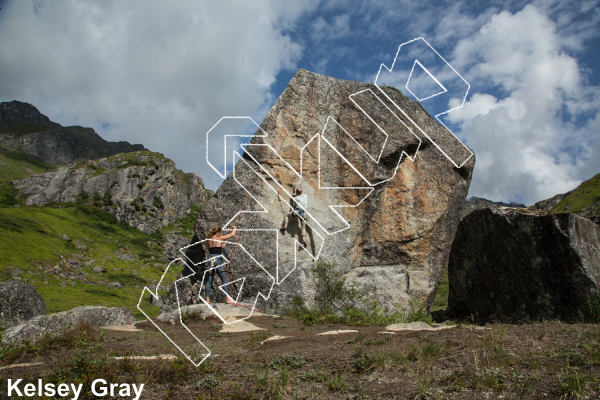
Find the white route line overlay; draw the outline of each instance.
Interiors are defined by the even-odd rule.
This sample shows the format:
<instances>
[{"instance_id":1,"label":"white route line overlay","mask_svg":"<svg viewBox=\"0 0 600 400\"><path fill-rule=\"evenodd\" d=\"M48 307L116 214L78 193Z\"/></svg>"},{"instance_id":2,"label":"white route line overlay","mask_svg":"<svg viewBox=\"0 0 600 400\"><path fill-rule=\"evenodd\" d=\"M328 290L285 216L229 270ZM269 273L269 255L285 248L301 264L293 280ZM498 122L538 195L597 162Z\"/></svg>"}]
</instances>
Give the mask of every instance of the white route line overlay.
<instances>
[{"instance_id":1,"label":"white route line overlay","mask_svg":"<svg viewBox=\"0 0 600 400\"><path fill-rule=\"evenodd\" d=\"M228 325L239 322L251 317L256 307L259 296L266 300L269 299L276 281L276 279L246 250L242 244L227 241L213 240L213 241L231 245L233 246L237 246L257 264L272 281L268 294L265 296L260 290L257 294L253 304L249 315L243 318L228 322L221 316L219 312L215 309L201 296L199 296L200 300L224 323ZM185 250L191 247L197 246L211 239L205 239L181 248L180 251L191 264L197 267L198 273L202 273L205 269L202 265L216 258L221 258L226 261L221 266L229 265L229 261L223 254L217 257L213 257L203 261L195 263L185 254ZM224 284L218 288L225 293L223 289ZM204 275L202 280L202 284L204 283L204 279L207 274L203 273ZM228 285L241 279L241 278L228 283ZM211 271L218 267L213 267L208 270ZM190 275L186 276L187 277L194 275L196 271ZM244 278L243 277L245 283L245 276Z\"/></svg>"},{"instance_id":2,"label":"white route line overlay","mask_svg":"<svg viewBox=\"0 0 600 400\"><path fill-rule=\"evenodd\" d=\"M407 119L417 127L422 134L430 140L455 167L460 168L473 156L473 152L443 123L439 117L450 112L463 107L470 89L470 85L433 47L421 36L400 45L395 56L391 67L389 68L384 64L382 63L376 76L374 83L381 93L385 95L388 100L394 104L398 110L400 110ZM412 43L419 40L421 40L429 46L435 53L438 56L467 84L467 90L460 106L456 107L435 115L435 117L441 125L445 128L461 143L470 154L460 165L457 165L455 161L441 149L437 143L433 140L385 93L377 83L380 73L384 67L388 72L392 72L402 46ZM423 67L419 61L419 65L445 90L447 89ZM409 81L412 74L412 69L409 77ZM407 86L406 88L414 95ZM443 92L438 94L446 93L446 91Z\"/></svg>"},{"instance_id":3,"label":"white route line overlay","mask_svg":"<svg viewBox=\"0 0 600 400\"><path fill-rule=\"evenodd\" d=\"M169 263L166 269L156 287L155 293L145 286L137 306L138 310L143 313L146 318L190 361L193 365L197 367L211 355L211 351L200 341L183 322L181 313L181 309L177 284L175 284L175 288L178 307L179 320L182 325L190 334L207 352L203 358L199 362L195 362L192 357L176 344L154 321L150 316L148 316L140 306L147 292L149 292L155 299L159 299L158 292L158 288L172 265L178 261L182 262L184 266L188 268L193 272L187 263L182 258L177 258ZM175 283L192 275L193 273L175 281ZM179 266L181 265L177 264L175 265Z\"/></svg>"},{"instance_id":4,"label":"white route line overlay","mask_svg":"<svg viewBox=\"0 0 600 400\"><path fill-rule=\"evenodd\" d=\"M416 59L411 70L409 77L405 86L408 91L419 101L423 101L432 98L436 96L447 92L447 89L431 74L427 68L426 68ZM418 64L442 89L443 90L435 94L429 96L423 99L419 98L416 94L411 91L409 87L410 80L414 71L414 67Z\"/></svg>"},{"instance_id":5,"label":"white route line overlay","mask_svg":"<svg viewBox=\"0 0 600 400\"><path fill-rule=\"evenodd\" d=\"M368 89L349 95L349 98L379 129L386 136L377 160L361 146L332 116L328 116L322 131L311 138L301 150L300 165L300 173L279 156L270 144L240 144L243 151L249 146L266 146L302 180L303 174L302 168L304 149L318 136L318 189L338 190L366 189L370 191L355 205L329 205L330 209L346 224L345 228L331 233L321 225L319 221L313 217L305 210L311 219L329 236L342 232L350 227L349 222L334 208L357 207L374 191L374 186L394 178L400 165L403 155L413 161L415 160L421 145L421 141L415 133L374 93ZM412 158L404 150L400 156L392 177L374 184L368 181L346 157L329 141L323 136L328 123L332 121L340 128L378 165L389 136L383 128L378 124L351 98L366 91L371 92L419 141L419 145ZM220 177L227 178L227 136L248 137L268 137L267 133L249 116L224 116L207 132L206 145L207 151L206 156L207 162ZM327 187L321 186L321 159L320 154L322 138L370 187ZM255 135L224 135L224 164L223 175L209 160L209 134L223 119L249 119L257 128ZM294 246L294 266L285 277L279 280L279 242L278 229L241 229L238 231L259 231L274 232L277 239L275 243L277 256L276 261L276 277L272 276L241 244L224 241L219 242L233 244L240 247L273 281L266 297L260 291L257 294L249 316L228 322L199 295L203 303L224 323L229 325L250 318L255 310L259 295L265 300L269 299L275 284L280 285L297 267L297 250ZM459 166L392 100L376 82L383 67L391 73L402 46L421 39L469 86L461 105L445 112L435 115L436 119L458 140L462 143L451 130L447 128L439 118L439 116L463 107L470 85L426 40L421 37L404 43L399 47L390 69L381 63L375 82L377 89L415 126L426 137L451 161L453 165L459 168L474 154L463 144L470 153L469 157ZM158 287L172 264L177 261L181 261L193 273L180 279L184 279L196 274L183 259L179 258L170 263L158 284L155 293L145 286L137 306L137 307L160 332L197 367L209 357L212 352L183 324L177 286L175 285L180 322L207 352L203 359L196 363L163 331L148 316L141 308L140 305L146 292L158 299ZM235 167L241 160L265 183L266 187L274 191L280 199L286 201L272 185L257 171L247 163L237 151L233 151L234 179L247 195L263 208L263 211L247 211L241 210L232 217L223 228L223 230L232 230L225 228L243 213L269 213L268 209L253 196L237 179L235 172ZM415 60L407 84L407 89L418 99L408 87L416 63L444 90L423 100L448 92L445 87L417 60ZM253 157L251 153L247 153L262 171L266 173L288 197L293 197L271 174L266 168ZM196 268L216 257L195 264L185 254L185 250L195 245L199 245L209 239L206 239L181 248L180 251ZM322 242L317 253L314 257L307 251L311 258L316 261L319 257L323 248L325 239L309 224L313 232L321 238ZM237 302L247 277L243 277L227 283L228 285L240 281L243 281L236 300ZM220 256L225 261L222 266L227 265L229 261L226 256ZM224 293L224 285L217 287ZM206 273L204 274L201 284L203 286ZM212 267L207 272L211 271L217 267ZM257 134L260 129L263 134ZM240 158L237 162L236 157Z\"/></svg>"}]
</instances>

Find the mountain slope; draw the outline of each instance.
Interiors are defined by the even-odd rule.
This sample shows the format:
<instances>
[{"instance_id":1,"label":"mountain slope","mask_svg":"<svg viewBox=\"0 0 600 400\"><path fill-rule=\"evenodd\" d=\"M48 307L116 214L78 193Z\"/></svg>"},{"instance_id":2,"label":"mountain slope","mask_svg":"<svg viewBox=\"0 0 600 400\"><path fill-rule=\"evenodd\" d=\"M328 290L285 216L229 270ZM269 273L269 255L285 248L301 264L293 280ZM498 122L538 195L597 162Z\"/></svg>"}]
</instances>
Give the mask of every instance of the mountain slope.
<instances>
[{"instance_id":1,"label":"mountain slope","mask_svg":"<svg viewBox=\"0 0 600 400\"><path fill-rule=\"evenodd\" d=\"M25 281L33 285L44 298L49 313L63 311L77 306L98 304L108 306L128 307L137 315L136 305L144 285L157 285L167 264L162 258L162 234L156 233L151 235L140 231L123 223L118 223L114 216L93 206L81 202L43 206L27 206L22 204L17 207L0 204L0 255L0 280L16 279ZM110 286L114 282L118 283L122 288Z\"/></svg>"},{"instance_id":2,"label":"mountain slope","mask_svg":"<svg viewBox=\"0 0 600 400\"><path fill-rule=\"evenodd\" d=\"M52 121L31 104L17 101L0 103L0 146L1 152L0 179L13 179L46 171L37 170L30 165L45 163L45 170L75 161L93 160L122 153L145 150L144 146L140 144L133 145L127 142L110 142L103 139L92 129L79 126L64 127ZM20 164L12 161L26 162Z\"/></svg>"},{"instance_id":3,"label":"mountain slope","mask_svg":"<svg viewBox=\"0 0 600 400\"><path fill-rule=\"evenodd\" d=\"M552 198L535 203L535 205L529 208L533 210L542 210L557 213L569 212L577 214L590 219L600 225L600 173L588 180L585 181L572 191L554 196Z\"/></svg>"}]
</instances>

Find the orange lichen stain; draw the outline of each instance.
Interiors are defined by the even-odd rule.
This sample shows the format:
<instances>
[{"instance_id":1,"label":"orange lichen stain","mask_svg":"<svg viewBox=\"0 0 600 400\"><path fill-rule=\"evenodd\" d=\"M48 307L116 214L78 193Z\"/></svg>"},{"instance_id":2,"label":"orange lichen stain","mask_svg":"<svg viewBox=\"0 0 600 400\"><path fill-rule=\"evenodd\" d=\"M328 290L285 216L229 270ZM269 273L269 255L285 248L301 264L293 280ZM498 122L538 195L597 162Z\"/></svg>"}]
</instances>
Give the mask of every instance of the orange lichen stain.
<instances>
[{"instance_id":1,"label":"orange lichen stain","mask_svg":"<svg viewBox=\"0 0 600 400\"><path fill-rule=\"evenodd\" d=\"M300 150L291 144L283 147L279 153L279 156L285 160L295 171L300 172Z\"/></svg>"},{"instance_id":2,"label":"orange lichen stain","mask_svg":"<svg viewBox=\"0 0 600 400\"><path fill-rule=\"evenodd\" d=\"M344 218L347 221L351 221L355 216L357 212L357 207L352 207L350 206L354 204L351 204L346 202L342 202L342 205L349 206L351 207L346 207L345 207L341 209L342 211L341 213Z\"/></svg>"},{"instance_id":3,"label":"orange lichen stain","mask_svg":"<svg viewBox=\"0 0 600 400\"><path fill-rule=\"evenodd\" d=\"M383 193L379 198L380 203L370 221L370 227L372 234L384 240L397 241L403 241L412 239L417 237L418 225L419 223L415 221L411 191L415 184L414 178L415 168L413 162L406 162L393 178L389 181L383 189Z\"/></svg>"}]
</instances>

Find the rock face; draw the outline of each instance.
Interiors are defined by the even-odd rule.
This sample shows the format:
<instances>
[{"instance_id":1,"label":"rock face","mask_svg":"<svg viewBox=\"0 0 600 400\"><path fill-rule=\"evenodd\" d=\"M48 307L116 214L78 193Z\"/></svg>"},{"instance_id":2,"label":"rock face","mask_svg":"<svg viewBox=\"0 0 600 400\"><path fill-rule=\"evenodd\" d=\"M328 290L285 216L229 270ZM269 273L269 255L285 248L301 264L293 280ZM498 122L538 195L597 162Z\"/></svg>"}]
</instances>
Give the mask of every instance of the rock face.
<instances>
[{"instance_id":1,"label":"rock face","mask_svg":"<svg viewBox=\"0 0 600 400\"><path fill-rule=\"evenodd\" d=\"M15 326L5 331L3 339L6 343L21 343L27 340L34 342L42 337L46 334L57 335L69 327L84 322L96 327L130 325L134 324L136 321L133 315L129 309L121 307L109 308L98 306L83 306L67 311L36 317L30 320L26 323Z\"/></svg>"},{"instance_id":2,"label":"rock face","mask_svg":"<svg viewBox=\"0 0 600 400\"><path fill-rule=\"evenodd\" d=\"M564 194L558 194L549 199L537 202L534 205L529 207L530 209L535 210L545 211L549 211L555 206L561 202L564 198L568 196L571 192L568 192Z\"/></svg>"},{"instance_id":3,"label":"rock face","mask_svg":"<svg viewBox=\"0 0 600 400\"><path fill-rule=\"evenodd\" d=\"M301 295L310 304L314 295L310 267L317 261L334 263L373 300L386 307L399 302L405 305L414 299L431 306L445 267L468 189L475 160L471 158L460 168L455 168L436 146L414 126L413 121L438 143L451 148L455 144L443 142L442 133L446 130L434 121L418 104L405 97L395 89L336 79L300 70L267 115L241 159L237 155L235 169L225 180L201 214L204 230L216 225L228 227L235 223L241 230L227 245L228 273L235 295L241 290L240 300L253 301L258 296L258 305L263 312L277 312L295 294ZM291 192L299 185L308 197L307 249L298 246L300 230L297 219L290 219L289 230L283 234L279 231L285 213L290 212ZM387 133L387 139L372 121L376 121ZM215 289L215 294L217 301L223 301L223 294ZM390 99L405 111L405 116L392 103ZM196 263L202 260L198 257L189 257ZM203 233L197 233L197 239L204 239ZM348 97L362 91L360 97ZM259 294L271 297L267 302Z\"/></svg>"},{"instance_id":4,"label":"rock face","mask_svg":"<svg viewBox=\"0 0 600 400\"><path fill-rule=\"evenodd\" d=\"M191 173L186 174L176 168L175 163L159 154L146 151L122 154L94 161L74 163L46 173L12 181L15 188L20 189L19 196L27 198L26 204L45 204L49 202L73 202L81 192L90 196L99 195L98 200L105 204L104 209L116 216L119 221L124 221L144 232L151 233L171 223L177 218L185 217L190 211L191 203L203 205L207 196L202 179Z\"/></svg>"},{"instance_id":5,"label":"rock face","mask_svg":"<svg viewBox=\"0 0 600 400\"><path fill-rule=\"evenodd\" d=\"M600 274L600 228L591 221L573 214L535 215L485 209L473 211L461 221L453 244L448 267L450 289L447 314L456 317L473 316L484 321L493 316L511 322L516 321L560 318L571 321L577 318L579 309L586 303L586 293L598 289Z\"/></svg>"},{"instance_id":6,"label":"rock face","mask_svg":"<svg viewBox=\"0 0 600 400\"><path fill-rule=\"evenodd\" d=\"M187 238L177 233L173 232L170 232L164 235L163 246L163 261L171 261L177 258L181 257L180 249L190 244L190 240Z\"/></svg>"},{"instance_id":7,"label":"rock face","mask_svg":"<svg viewBox=\"0 0 600 400\"><path fill-rule=\"evenodd\" d=\"M75 161L91 160L126 152L145 150L144 146L140 144L131 145L127 142L109 142L103 139L91 128L84 128L79 126L65 127L53 122L30 104L17 101L0 103L0 146L13 150L20 150L33 155L47 163L62 165Z\"/></svg>"},{"instance_id":8,"label":"rock face","mask_svg":"<svg viewBox=\"0 0 600 400\"><path fill-rule=\"evenodd\" d=\"M38 316L46 314L46 306L44 300L32 285L21 281L5 281L0 283L0 325L6 328L11 327L20 323Z\"/></svg>"}]
</instances>

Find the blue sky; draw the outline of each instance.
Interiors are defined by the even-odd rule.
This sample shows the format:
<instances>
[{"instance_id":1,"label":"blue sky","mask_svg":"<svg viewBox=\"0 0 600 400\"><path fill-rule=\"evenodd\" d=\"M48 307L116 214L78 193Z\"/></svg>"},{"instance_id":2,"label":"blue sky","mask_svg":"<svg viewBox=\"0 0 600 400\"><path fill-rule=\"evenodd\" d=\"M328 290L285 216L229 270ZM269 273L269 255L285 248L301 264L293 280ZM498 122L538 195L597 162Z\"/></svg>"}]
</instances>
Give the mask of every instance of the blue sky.
<instances>
[{"instance_id":1,"label":"blue sky","mask_svg":"<svg viewBox=\"0 0 600 400\"><path fill-rule=\"evenodd\" d=\"M4 1L0 2L0 101L21 100L32 104L60 124L91 126L107 140L140 143L173 159L182 170L200 175L208 188L216 189L222 179L206 164L205 134L223 115L248 115L260 122L299 67L336 78L371 82L382 63L390 66L399 45L419 36L424 38L472 85L464 107L446 117L452 131L475 151L477 162L469 195L529 204L575 188L580 182L600 172L600 1L501 1L475 2L447 1L304 1L202 2L187 0L169 3L162 1Z\"/></svg>"}]
</instances>

